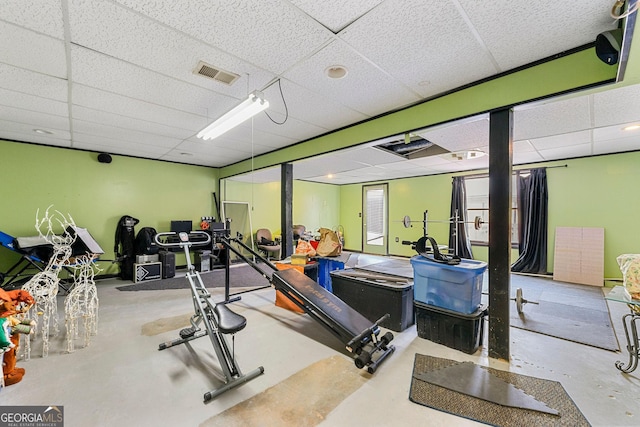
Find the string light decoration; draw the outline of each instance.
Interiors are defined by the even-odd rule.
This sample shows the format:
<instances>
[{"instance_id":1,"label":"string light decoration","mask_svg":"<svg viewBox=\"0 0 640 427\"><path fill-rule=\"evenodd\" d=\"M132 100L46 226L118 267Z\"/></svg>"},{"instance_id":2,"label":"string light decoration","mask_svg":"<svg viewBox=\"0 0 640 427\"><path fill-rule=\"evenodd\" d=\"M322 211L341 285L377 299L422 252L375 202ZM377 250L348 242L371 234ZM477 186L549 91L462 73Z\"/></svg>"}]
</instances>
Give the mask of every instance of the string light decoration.
<instances>
[{"instance_id":1,"label":"string light decoration","mask_svg":"<svg viewBox=\"0 0 640 427\"><path fill-rule=\"evenodd\" d=\"M99 302L94 278L97 271L103 271L92 261L98 256L94 254L87 254L75 258L74 269L74 286L64 300L67 349L68 354L75 350L75 339L79 338L80 321L82 318L83 328L84 347L89 346L91 335L97 335L98 315Z\"/></svg>"},{"instance_id":2,"label":"string light decoration","mask_svg":"<svg viewBox=\"0 0 640 427\"><path fill-rule=\"evenodd\" d=\"M51 205L46 210L43 218L39 220L39 208L36 213L35 227L40 237L53 246L53 253L43 271L36 273L22 288L33 296L35 303L25 315L26 318L30 318L36 321L35 334L30 334L25 341L24 352L24 359L29 361L31 354L31 340L39 335L43 342L43 349L42 356L47 358L49 350L49 340L51 323L53 323L53 336L59 334L57 306L57 297L60 279L58 274L67 265L72 253L72 245L77 237L67 231L69 226L76 226L71 215L67 217L58 211L51 213ZM53 232L54 221L62 227L63 233L58 235Z\"/></svg>"}]
</instances>

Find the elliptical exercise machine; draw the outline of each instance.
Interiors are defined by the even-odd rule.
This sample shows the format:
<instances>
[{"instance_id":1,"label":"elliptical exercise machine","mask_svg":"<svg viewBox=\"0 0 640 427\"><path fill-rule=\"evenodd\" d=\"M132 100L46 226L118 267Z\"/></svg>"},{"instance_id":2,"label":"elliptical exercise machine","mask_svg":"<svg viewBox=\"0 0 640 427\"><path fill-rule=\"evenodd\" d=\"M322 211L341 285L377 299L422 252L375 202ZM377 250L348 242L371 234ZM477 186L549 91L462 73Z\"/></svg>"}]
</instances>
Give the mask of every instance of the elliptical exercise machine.
<instances>
[{"instance_id":1,"label":"elliptical exercise machine","mask_svg":"<svg viewBox=\"0 0 640 427\"><path fill-rule=\"evenodd\" d=\"M199 274L191 262L189 250L191 246L203 246L211 243L211 236L205 232L199 231L192 231L188 233L165 232L156 234L155 240L158 245L165 248L178 247L184 249L188 270L186 277L190 285L195 314L190 319L191 327L183 329L179 332L180 339L159 344L159 351L208 335L215 351L225 378L225 386L204 393L204 403L209 401L229 390L245 383L264 373L264 368L261 366L247 374L242 373L235 360L234 351L229 349L225 336L231 334L234 341L234 334L246 327L246 318L234 312L223 304L217 304L212 300L211 295L205 287ZM204 331L200 326L204 324ZM174 241L177 235L178 241Z\"/></svg>"}]
</instances>

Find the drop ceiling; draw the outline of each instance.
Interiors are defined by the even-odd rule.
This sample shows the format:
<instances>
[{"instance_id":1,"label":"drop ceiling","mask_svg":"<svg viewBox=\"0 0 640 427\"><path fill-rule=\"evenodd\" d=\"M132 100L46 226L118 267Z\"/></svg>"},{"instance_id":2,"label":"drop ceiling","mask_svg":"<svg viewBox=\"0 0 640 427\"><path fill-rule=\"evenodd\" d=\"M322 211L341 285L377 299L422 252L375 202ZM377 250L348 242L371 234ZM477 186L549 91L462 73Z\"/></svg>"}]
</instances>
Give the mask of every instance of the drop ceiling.
<instances>
[{"instance_id":1,"label":"drop ceiling","mask_svg":"<svg viewBox=\"0 0 640 427\"><path fill-rule=\"evenodd\" d=\"M613 0L593 0L576 4L556 1L404 0L315 1L303 0L188 1L158 0L41 0L37 2L3 0L0 11L0 139L213 167L221 167L300 142L415 103L462 86L595 41L596 34L616 28L617 24L609 15ZM514 164L519 164L640 149L640 137L621 131L623 125L640 121L640 86L614 87L610 90L550 100L517 108L514 120ZM294 178L342 184L482 168L488 165L487 156L458 162L444 155L407 159L376 149L373 143L294 163ZM488 122L486 116L479 116L415 133L449 151L488 150ZM212 141L203 141L194 136L206 125L237 104L254 89L262 89L272 105L267 112ZM230 85L194 73L200 61L240 77ZM271 169L236 178L260 182L279 180L279 171ZM343 79L329 79L324 70L337 64L349 71Z\"/></svg>"}]
</instances>

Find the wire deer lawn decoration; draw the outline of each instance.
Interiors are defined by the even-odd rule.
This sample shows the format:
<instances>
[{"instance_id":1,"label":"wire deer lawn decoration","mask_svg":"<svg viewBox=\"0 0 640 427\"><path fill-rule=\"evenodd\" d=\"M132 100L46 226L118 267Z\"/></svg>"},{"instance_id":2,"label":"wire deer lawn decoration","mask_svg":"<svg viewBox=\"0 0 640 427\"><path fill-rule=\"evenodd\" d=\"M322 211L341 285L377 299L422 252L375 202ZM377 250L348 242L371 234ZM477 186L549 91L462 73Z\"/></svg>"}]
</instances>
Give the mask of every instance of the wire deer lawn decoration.
<instances>
[{"instance_id":1,"label":"wire deer lawn decoration","mask_svg":"<svg viewBox=\"0 0 640 427\"><path fill-rule=\"evenodd\" d=\"M51 323L53 321L53 335L59 334L57 306L57 298L60 272L67 263L72 253L72 245L77 237L67 231L69 226L76 226L71 215L67 217L58 211L51 213L51 205L46 210L43 218L39 218L39 208L36 214L36 220L35 227L41 237L53 246L53 253L44 270L35 274L22 288L33 296L35 303L26 316L36 320L36 335L42 336L43 346L42 357L47 357L49 350L49 339ZM25 360L30 360L32 334L25 340L24 353ZM62 227L62 234L55 234L53 230L55 221Z\"/></svg>"},{"instance_id":2,"label":"wire deer lawn decoration","mask_svg":"<svg viewBox=\"0 0 640 427\"><path fill-rule=\"evenodd\" d=\"M65 309L65 317L67 348L68 353L74 352L74 341L79 335L79 327L80 319L83 319L83 330L84 346L87 347L90 342L90 335L97 335L98 313L98 301L97 290L94 279L96 271L102 271L92 262L97 255L91 254L79 256L75 258L74 273L74 284L72 289L67 296L64 303Z\"/></svg>"}]
</instances>

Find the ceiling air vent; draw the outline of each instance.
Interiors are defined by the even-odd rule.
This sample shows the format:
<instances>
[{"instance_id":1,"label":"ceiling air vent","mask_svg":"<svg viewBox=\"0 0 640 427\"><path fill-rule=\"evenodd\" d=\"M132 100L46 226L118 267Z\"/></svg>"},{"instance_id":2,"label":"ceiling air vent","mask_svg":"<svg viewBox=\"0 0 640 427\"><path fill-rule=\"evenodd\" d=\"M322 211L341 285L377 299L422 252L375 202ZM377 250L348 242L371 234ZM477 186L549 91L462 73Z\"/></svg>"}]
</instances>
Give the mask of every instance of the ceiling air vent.
<instances>
[{"instance_id":1,"label":"ceiling air vent","mask_svg":"<svg viewBox=\"0 0 640 427\"><path fill-rule=\"evenodd\" d=\"M438 155L445 153L449 153L449 151L417 135L409 134L402 138L375 146L377 148L397 155L407 159L413 159Z\"/></svg>"},{"instance_id":2,"label":"ceiling air vent","mask_svg":"<svg viewBox=\"0 0 640 427\"><path fill-rule=\"evenodd\" d=\"M194 70L194 74L197 74L222 83L229 85L233 84L240 76L234 73L229 72L216 67L206 63L202 61L200 61L197 66Z\"/></svg>"}]
</instances>

